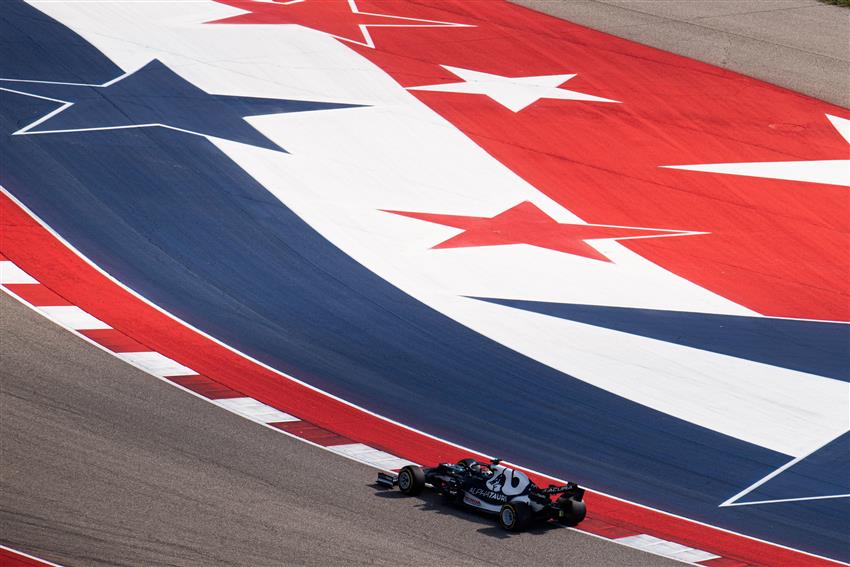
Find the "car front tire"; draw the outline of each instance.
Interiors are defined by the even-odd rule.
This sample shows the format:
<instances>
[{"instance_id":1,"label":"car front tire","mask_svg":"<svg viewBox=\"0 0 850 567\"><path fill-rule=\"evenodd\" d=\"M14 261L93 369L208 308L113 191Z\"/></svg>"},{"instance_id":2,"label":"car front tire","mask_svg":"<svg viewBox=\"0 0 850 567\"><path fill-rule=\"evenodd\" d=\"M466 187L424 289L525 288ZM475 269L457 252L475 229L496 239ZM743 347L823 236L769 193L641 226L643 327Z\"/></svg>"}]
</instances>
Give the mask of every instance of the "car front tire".
<instances>
[{"instance_id":1,"label":"car front tire","mask_svg":"<svg viewBox=\"0 0 850 567\"><path fill-rule=\"evenodd\" d=\"M425 486L425 474L421 467L409 465L404 467L399 471L398 480L398 485L401 492L408 495L416 495L422 492Z\"/></svg>"},{"instance_id":2,"label":"car front tire","mask_svg":"<svg viewBox=\"0 0 850 567\"><path fill-rule=\"evenodd\" d=\"M502 506L498 515L498 523L504 530L515 532L521 531L528 526L532 518L532 512L530 506L524 502L510 502Z\"/></svg>"}]
</instances>

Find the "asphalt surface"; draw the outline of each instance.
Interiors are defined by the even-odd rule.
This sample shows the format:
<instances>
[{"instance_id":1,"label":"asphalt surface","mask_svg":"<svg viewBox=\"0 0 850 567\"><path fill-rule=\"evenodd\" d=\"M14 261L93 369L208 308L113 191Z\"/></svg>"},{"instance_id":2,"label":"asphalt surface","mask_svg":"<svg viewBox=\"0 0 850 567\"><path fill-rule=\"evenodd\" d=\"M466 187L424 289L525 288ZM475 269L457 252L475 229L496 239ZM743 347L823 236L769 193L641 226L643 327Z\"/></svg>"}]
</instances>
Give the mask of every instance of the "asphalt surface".
<instances>
[{"instance_id":1,"label":"asphalt surface","mask_svg":"<svg viewBox=\"0 0 850 567\"><path fill-rule=\"evenodd\" d=\"M374 470L245 420L150 376L79 339L0 292L2 381L0 400L2 435L2 474L0 484L0 543L64 565L466 565L678 565L665 559L559 527L541 527L520 535L506 535L491 519L444 506L430 498L408 498L373 486Z\"/></svg>"},{"instance_id":2,"label":"asphalt surface","mask_svg":"<svg viewBox=\"0 0 850 567\"><path fill-rule=\"evenodd\" d=\"M719 66L846 107L850 107L850 9L825 4L815 0L510 0L515 3L611 34Z\"/></svg>"}]
</instances>

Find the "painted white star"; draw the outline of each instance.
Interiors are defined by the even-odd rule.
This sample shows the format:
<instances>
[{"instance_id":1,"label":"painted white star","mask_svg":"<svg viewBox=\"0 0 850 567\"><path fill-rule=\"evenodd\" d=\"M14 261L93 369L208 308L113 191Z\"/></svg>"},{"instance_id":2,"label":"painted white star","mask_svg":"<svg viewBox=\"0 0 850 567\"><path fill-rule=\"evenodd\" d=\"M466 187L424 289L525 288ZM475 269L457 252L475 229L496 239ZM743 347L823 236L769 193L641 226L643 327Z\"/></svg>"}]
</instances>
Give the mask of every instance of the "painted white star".
<instances>
[{"instance_id":1,"label":"painted white star","mask_svg":"<svg viewBox=\"0 0 850 567\"><path fill-rule=\"evenodd\" d=\"M514 112L518 112L540 99L554 99L619 103L617 101L569 90L557 88L577 74L568 74L522 77L509 77L443 65L442 67L462 79L462 82L409 87L408 90L413 90L477 94L484 95Z\"/></svg>"},{"instance_id":2,"label":"painted white star","mask_svg":"<svg viewBox=\"0 0 850 567\"><path fill-rule=\"evenodd\" d=\"M850 159L838 160L788 161L780 162L755 162L660 166L666 168L765 178L803 182L837 185L850 187ZM841 136L850 144L850 120L826 114L826 116Z\"/></svg>"}]
</instances>

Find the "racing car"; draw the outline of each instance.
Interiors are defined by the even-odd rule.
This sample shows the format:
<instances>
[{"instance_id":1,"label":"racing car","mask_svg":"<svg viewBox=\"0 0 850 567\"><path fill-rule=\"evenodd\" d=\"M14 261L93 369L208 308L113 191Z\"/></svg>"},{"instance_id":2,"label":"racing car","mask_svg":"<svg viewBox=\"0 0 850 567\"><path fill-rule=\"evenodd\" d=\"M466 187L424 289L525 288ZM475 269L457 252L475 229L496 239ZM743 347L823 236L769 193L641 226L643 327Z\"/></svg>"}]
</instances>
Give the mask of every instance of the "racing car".
<instances>
[{"instance_id":1,"label":"racing car","mask_svg":"<svg viewBox=\"0 0 850 567\"><path fill-rule=\"evenodd\" d=\"M575 526L585 518L586 508L583 498L585 491L573 482L560 486L551 485L546 488L537 487L527 475L520 471L501 465L500 459L483 462L468 458L460 461L456 464L442 463L434 467L404 466L397 475L383 472L378 473L378 484L390 488L397 485L402 492L409 495L417 495L429 484L450 503L458 503L496 516L500 526L509 531L520 531L527 527L535 520L553 520L568 526Z\"/></svg>"}]
</instances>

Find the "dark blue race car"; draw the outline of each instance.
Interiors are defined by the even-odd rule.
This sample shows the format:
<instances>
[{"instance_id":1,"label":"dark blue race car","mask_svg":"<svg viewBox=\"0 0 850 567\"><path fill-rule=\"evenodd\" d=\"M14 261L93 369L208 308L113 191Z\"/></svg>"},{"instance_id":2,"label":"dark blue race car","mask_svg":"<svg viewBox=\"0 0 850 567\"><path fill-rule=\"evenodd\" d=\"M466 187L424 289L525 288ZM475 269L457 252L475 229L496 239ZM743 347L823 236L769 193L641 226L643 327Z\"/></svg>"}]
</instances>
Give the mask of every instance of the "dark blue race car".
<instances>
[{"instance_id":1,"label":"dark blue race car","mask_svg":"<svg viewBox=\"0 0 850 567\"><path fill-rule=\"evenodd\" d=\"M553 520L568 526L575 526L585 518L586 507L583 501L584 490L572 482L562 486L551 485L546 488L537 487L527 475L520 471L502 465L498 458L485 463L473 459L463 459L456 464L442 463L434 467L404 466L397 475L381 472L378 476L378 483L389 488L396 486L405 494L416 495L429 485L450 502L457 503L488 513L496 515L499 525L508 531L519 531L525 528L534 520L546 521Z\"/></svg>"}]
</instances>

